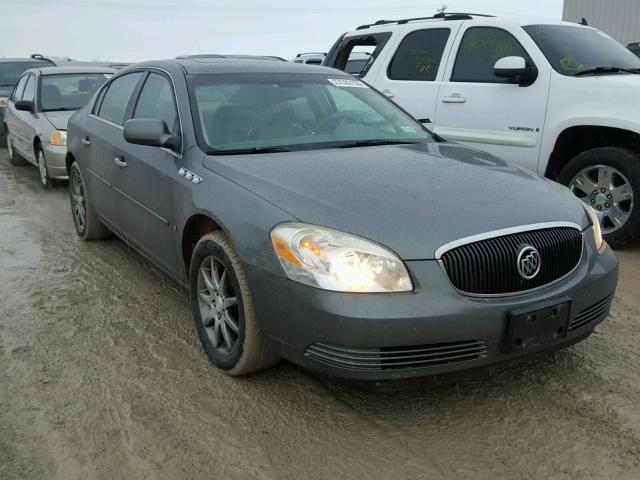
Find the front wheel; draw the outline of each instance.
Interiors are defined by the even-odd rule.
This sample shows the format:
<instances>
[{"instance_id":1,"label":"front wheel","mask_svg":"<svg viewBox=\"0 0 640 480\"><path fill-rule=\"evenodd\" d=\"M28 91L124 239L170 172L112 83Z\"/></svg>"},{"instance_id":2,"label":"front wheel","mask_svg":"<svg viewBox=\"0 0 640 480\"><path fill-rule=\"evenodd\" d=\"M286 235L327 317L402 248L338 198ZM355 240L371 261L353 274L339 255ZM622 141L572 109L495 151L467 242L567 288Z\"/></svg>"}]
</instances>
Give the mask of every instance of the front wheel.
<instances>
[{"instance_id":1,"label":"front wheel","mask_svg":"<svg viewBox=\"0 0 640 480\"><path fill-rule=\"evenodd\" d=\"M53 182L49 174L47 165L46 160L42 146L38 144L35 151L40 176L40 180L44 190L46 190L50 188Z\"/></svg>"},{"instance_id":2,"label":"front wheel","mask_svg":"<svg viewBox=\"0 0 640 480\"><path fill-rule=\"evenodd\" d=\"M222 232L214 232L206 235L198 242L194 250L190 271L190 291L192 312L199 337L204 349L212 363L227 374L234 376L244 375L273 366L279 359L266 348L260 327L255 315L252 298L242 265L229 240Z\"/></svg>"},{"instance_id":3,"label":"front wheel","mask_svg":"<svg viewBox=\"0 0 640 480\"><path fill-rule=\"evenodd\" d=\"M85 182L77 163L75 161L70 168L69 179L70 204L75 228L78 235L83 239L87 241L98 240L106 238L110 236L110 232L105 225L101 222L90 201Z\"/></svg>"},{"instance_id":4,"label":"front wheel","mask_svg":"<svg viewBox=\"0 0 640 480\"><path fill-rule=\"evenodd\" d=\"M604 237L613 248L617 248L640 236L640 207L635 204L635 200L640 198L640 155L630 150L612 147L604 147L583 152L570 161L561 172L558 179L560 183L567 185L578 198L595 209L600 221Z\"/></svg>"}]
</instances>

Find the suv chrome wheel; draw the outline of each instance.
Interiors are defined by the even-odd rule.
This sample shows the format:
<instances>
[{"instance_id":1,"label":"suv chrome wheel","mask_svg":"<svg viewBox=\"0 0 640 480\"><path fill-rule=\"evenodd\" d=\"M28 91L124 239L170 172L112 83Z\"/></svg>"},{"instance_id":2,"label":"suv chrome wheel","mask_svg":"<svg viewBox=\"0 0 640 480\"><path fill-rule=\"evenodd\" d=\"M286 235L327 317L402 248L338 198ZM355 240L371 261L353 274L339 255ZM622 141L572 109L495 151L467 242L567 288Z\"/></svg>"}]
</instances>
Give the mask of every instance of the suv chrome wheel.
<instances>
[{"instance_id":1,"label":"suv chrome wheel","mask_svg":"<svg viewBox=\"0 0 640 480\"><path fill-rule=\"evenodd\" d=\"M583 201L595 209L600 219L603 233L609 234L623 227L630 217L634 206L634 196L630 182L621 172L612 166L602 165L593 165L580 171L569 184L571 191Z\"/></svg>"},{"instance_id":2,"label":"suv chrome wheel","mask_svg":"<svg viewBox=\"0 0 640 480\"><path fill-rule=\"evenodd\" d=\"M201 317L208 336L214 348L225 354L230 354L238 340L239 332L239 316L237 295L224 265L219 260L212 256L208 256L203 261L200 267L198 277L198 301Z\"/></svg>"}]
</instances>

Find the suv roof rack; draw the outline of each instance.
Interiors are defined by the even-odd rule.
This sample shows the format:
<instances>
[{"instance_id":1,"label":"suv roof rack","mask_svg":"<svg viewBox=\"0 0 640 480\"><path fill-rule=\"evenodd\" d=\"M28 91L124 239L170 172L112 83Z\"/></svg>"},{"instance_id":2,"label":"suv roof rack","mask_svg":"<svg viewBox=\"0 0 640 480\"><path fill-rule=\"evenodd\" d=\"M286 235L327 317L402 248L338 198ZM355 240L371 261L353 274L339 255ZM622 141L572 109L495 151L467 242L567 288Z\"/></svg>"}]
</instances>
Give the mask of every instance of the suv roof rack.
<instances>
[{"instance_id":1,"label":"suv roof rack","mask_svg":"<svg viewBox=\"0 0 640 480\"><path fill-rule=\"evenodd\" d=\"M322 55L326 56L328 54L325 52L305 52L301 53L296 54L296 58L298 58L305 55Z\"/></svg>"},{"instance_id":2,"label":"suv roof rack","mask_svg":"<svg viewBox=\"0 0 640 480\"><path fill-rule=\"evenodd\" d=\"M444 13L440 12L432 16L426 17L419 17L395 20L379 20L372 24L361 25L355 30L360 30L367 29L374 26L394 24L406 24L410 22L424 20L441 19L446 21L449 20L470 20L476 17L485 17L489 18L495 16L491 15L474 13L466 13L450 12Z\"/></svg>"},{"instance_id":3,"label":"suv roof rack","mask_svg":"<svg viewBox=\"0 0 640 480\"><path fill-rule=\"evenodd\" d=\"M30 57L31 58L35 60L40 60L51 63L51 64L56 65L56 63L52 60L46 57L41 54L31 54Z\"/></svg>"}]
</instances>

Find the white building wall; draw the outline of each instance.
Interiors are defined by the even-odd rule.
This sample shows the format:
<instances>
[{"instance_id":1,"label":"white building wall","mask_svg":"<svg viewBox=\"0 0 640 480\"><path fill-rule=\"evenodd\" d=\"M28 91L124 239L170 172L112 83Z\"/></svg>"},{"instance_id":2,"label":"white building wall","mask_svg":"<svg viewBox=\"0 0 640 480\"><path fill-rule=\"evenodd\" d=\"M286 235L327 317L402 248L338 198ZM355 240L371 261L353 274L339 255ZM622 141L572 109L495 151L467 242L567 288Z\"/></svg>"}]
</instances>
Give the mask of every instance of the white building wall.
<instances>
[{"instance_id":1,"label":"white building wall","mask_svg":"<svg viewBox=\"0 0 640 480\"><path fill-rule=\"evenodd\" d=\"M618 40L621 44L627 45L632 42L640 42L640 0L565 0L564 4L563 19L567 21L578 22L585 17L590 25L603 31Z\"/></svg>"}]
</instances>

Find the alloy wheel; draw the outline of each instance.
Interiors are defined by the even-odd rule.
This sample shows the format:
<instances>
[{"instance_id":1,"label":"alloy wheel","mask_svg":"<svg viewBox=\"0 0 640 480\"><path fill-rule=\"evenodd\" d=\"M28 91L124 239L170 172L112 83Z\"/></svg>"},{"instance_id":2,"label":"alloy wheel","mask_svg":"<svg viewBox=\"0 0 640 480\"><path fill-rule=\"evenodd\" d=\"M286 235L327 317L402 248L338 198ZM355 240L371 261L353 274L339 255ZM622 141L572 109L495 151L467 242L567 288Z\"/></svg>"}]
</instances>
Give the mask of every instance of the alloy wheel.
<instances>
[{"instance_id":1,"label":"alloy wheel","mask_svg":"<svg viewBox=\"0 0 640 480\"><path fill-rule=\"evenodd\" d=\"M198 303L202 321L207 334L214 348L224 354L230 354L238 342L239 334L239 311L238 294L233 287L229 273L223 263L213 256L208 256L202 261L198 275Z\"/></svg>"},{"instance_id":2,"label":"alloy wheel","mask_svg":"<svg viewBox=\"0 0 640 480\"><path fill-rule=\"evenodd\" d=\"M86 227L86 201L83 182L79 172L75 167L72 171L71 181L70 183L71 193L72 211L75 224L78 232L82 234Z\"/></svg>"},{"instance_id":3,"label":"alloy wheel","mask_svg":"<svg viewBox=\"0 0 640 480\"><path fill-rule=\"evenodd\" d=\"M579 172L570 183L569 187L575 195L588 205L594 208L600 220L603 233L610 234L623 227L630 217L634 206L634 199L633 190L629 181L620 171L613 167L606 165L594 165L586 168Z\"/></svg>"}]
</instances>

